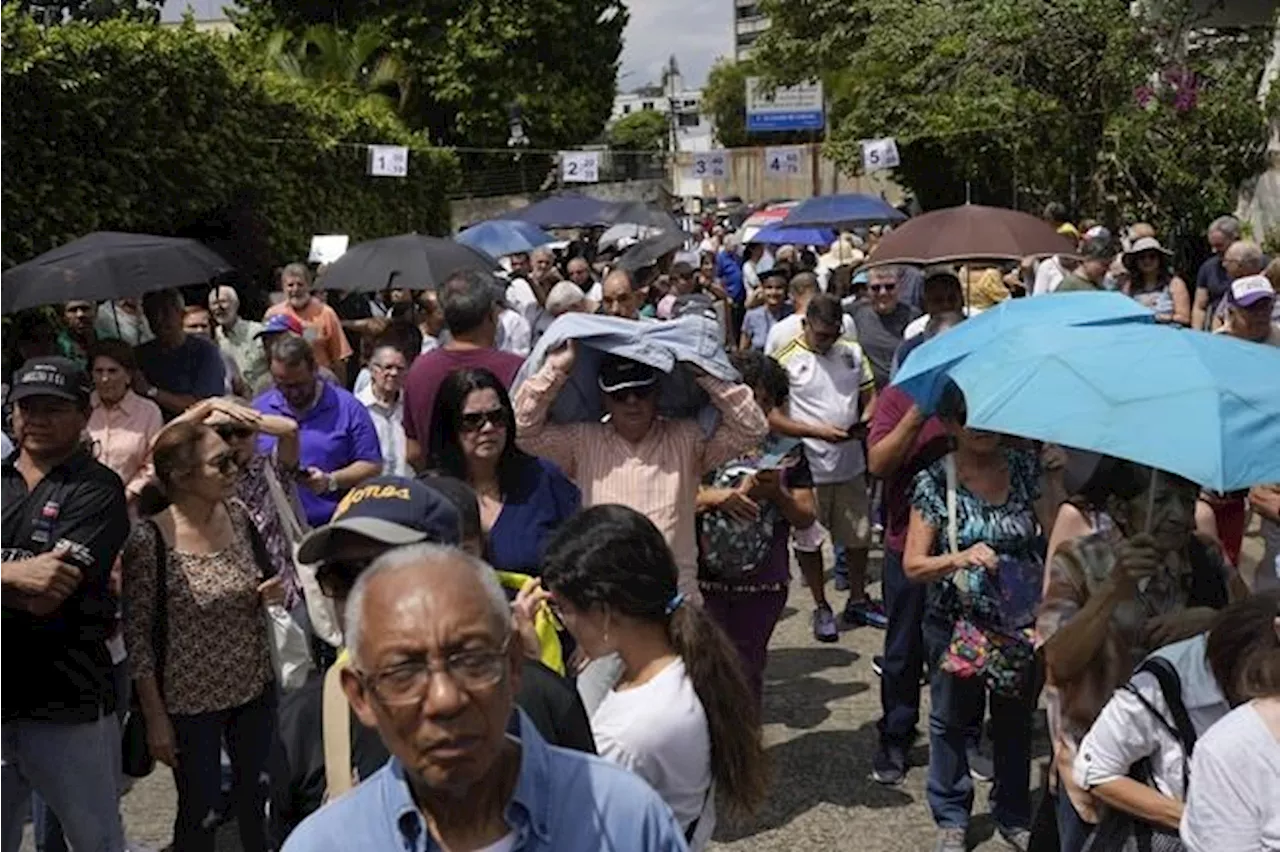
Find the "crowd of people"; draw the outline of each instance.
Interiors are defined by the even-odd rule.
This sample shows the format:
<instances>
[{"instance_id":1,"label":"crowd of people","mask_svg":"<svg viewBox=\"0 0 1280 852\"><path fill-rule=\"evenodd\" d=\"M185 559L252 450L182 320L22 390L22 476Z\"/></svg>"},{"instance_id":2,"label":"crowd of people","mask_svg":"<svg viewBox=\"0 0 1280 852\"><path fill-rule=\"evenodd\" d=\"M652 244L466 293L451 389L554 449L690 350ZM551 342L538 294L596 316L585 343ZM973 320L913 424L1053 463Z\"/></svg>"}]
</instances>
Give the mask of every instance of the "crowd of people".
<instances>
[{"instance_id":1,"label":"crowd of people","mask_svg":"<svg viewBox=\"0 0 1280 852\"><path fill-rule=\"evenodd\" d=\"M1280 346L1275 292L1280 272L1227 216L1208 227L1209 258L1194 276L1180 276L1150 225L1131 225L1121 239L1052 205L1044 216L1078 241L1078 254L997 266L875 266L876 229L821 247L758 247L709 222L697 251L674 251L640 268L590 250L510 255L497 274L461 271L426 289L399 275L373 294L326 291L323 268L288 264L261 321L242 317L240 292L225 284L19 314L8 333L3 481L4 697L3 850L17 852L30 807L38 850L126 850L119 800L134 775L164 763L177 789L175 852L213 850L218 825L235 820L244 852L369 848L702 850L724 811L740 819L767 802L772 783L760 723L770 638L788 600L793 556L810 600L814 641L839 642L841 627L884 629L877 750L859 758L879 784L903 784L920 724L922 681L929 689L927 798L940 852L963 852L978 782L990 782L992 819L1012 848L1031 849L1035 825L1065 850L1105 852L1137 836L1222 852L1280 848L1280 483L1229 495L1205 491L1173 474L967 427L965 397L953 384L929 416L891 380L914 349L1002 300L1109 288L1151 307L1159 321ZM1031 789L1034 710L1049 707L1052 794L1036 810ZM1248 583L1237 569L1249 515L1259 515L1267 552ZM869 595L877 548L883 601Z\"/></svg>"}]
</instances>

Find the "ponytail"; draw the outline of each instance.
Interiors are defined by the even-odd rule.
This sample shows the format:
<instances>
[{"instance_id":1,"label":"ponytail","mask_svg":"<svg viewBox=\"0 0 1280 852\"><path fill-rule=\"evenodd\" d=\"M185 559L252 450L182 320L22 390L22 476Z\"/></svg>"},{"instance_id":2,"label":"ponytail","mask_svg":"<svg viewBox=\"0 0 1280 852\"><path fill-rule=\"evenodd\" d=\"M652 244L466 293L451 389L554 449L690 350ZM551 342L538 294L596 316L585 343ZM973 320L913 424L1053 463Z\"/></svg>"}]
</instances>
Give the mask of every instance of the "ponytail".
<instances>
[{"instance_id":1,"label":"ponytail","mask_svg":"<svg viewBox=\"0 0 1280 852\"><path fill-rule=\"evenodd\" d=\"M681 658L706 715L709 730L712 775L732 811L742 814L753 813L766 798L769 778L768 760L763 746L759 706L747 683L738 652L726 634L705 610L678 598L667 623L667 636L674 650Z\"/></svg>"},{"instance_id":2,"label":"ponytail","mask_svg":"<svg viewBox=\"0 0 1280 852\"><path fill-rule=\"evenodd\" d=\"M139 516L144 518L153 516L168 508L171 502L163 488L157 483L153 481L144 486L138 495L136 505Z\"/></svg>"}]
</instances>

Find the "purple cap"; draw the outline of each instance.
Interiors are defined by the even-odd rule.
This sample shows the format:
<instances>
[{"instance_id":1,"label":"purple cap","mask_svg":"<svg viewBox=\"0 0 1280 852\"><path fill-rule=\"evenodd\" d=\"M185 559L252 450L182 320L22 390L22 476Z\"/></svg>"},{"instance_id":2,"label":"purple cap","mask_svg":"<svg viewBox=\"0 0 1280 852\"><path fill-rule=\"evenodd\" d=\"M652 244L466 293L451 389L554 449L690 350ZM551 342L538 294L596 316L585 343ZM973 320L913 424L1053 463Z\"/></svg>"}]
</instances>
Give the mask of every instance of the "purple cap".
<instances>
[{"instance_id":1,"label":"purple cap","mask_svg":"<svg viewBox=\"0 0 1280 852\"><path fill-rule=\"evenodd\" d=\"M1230 304L1241 307L1249 307L1265 300L1274 300L1276 293L1270 281L1262 275L1249 275L1233 281L1228 292L1228 299Z\"/></svg>"}]
</instances>

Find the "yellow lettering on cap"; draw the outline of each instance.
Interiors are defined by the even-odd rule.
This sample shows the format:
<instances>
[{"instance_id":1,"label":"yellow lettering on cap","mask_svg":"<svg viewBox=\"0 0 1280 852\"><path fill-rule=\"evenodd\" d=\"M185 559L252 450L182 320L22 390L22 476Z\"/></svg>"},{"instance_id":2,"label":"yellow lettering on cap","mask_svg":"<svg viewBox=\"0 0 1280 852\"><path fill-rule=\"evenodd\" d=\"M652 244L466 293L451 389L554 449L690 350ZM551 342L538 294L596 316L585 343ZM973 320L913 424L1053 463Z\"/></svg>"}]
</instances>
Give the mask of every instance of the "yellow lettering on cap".
<instances>
[{"instance_id":1,"label":"yellow lettering on cap","mask_svg":"<svg viewBox=\"0 0 1280 852\"><path fill-rule=\"evenodd\" d=\"M353 506L368 499L396 499L406 501L411 501L410 490L405 486L384 485L374 485L360 486L350 490L341 500L336 508L332 519L337 520L342 516Z\"/></svg>"}]
</instances>

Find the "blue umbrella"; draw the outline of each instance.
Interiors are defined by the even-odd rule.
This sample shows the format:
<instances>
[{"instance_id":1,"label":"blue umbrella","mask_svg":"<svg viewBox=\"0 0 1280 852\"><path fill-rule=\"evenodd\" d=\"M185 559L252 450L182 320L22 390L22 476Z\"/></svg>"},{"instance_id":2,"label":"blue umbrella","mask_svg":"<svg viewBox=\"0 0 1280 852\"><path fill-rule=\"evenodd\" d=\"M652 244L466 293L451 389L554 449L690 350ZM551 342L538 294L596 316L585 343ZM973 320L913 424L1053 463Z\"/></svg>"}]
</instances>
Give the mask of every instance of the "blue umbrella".
<instances>
[{"instance_id":1,"label":"blue umbrella","mask_svg":"<svg viewBox=\"0 0 1280 852\"><path fill-rule=\"evenodd\" d=\"M1280 349L1233 338L1153 324L1132 324L1088 327L1024 327L1005 335L954 364L947 372L965 394L967 425L1109 455L1168 471L1218 491L1231 491L1262 483L1280 481Z\"/></svg>"},{"instance_id":2,"label":"blue umbrella","mask_svg":"<svg viewBox=\"0 0 1280 852\"><path fill-rule=\"evenodd\" d=\"M783 225L790 227L809 227L816 226L839 227L881 223L892 223L904 221L907 217L883 199L871 195L851 193L814 197L806 200L794 207L782 221Z\"/></svg>"},{"instance_id":3,"label":"blue umbrella","mask_svg":"<svg viewBox=\"0 0 1280 852\"><path fill-rule=\"evenodd\" d=\"M492 220L473 225L455 236L456 241L496 258L518 253L528 252L538 247L556 241L554 237L536 226L527 222L515 220Z\"/></svg>"},{"instance_id":4,"label":"blue umbrella","mask_svg":"<svg viewBox=\"0 0 1280 852\"><path fill-rule=\"evenodd\" d=\"M1023 327L1057 327L1103 325L1119 323L1154 322L1154 313L1121 293L1066 293L1049 296L1006 300L913 350L901 367L893 382L915 399L927 414L933 411L947 382L947 370L957 362Z\"/></svg>"},{"instance_id":5,"label":"blue umbrella","mask_svg":"<svg viewBox=\"0 0 1280 852\"><path fill-rule=\"evenodd\" d=\"M501 215L498 219L523 221L544 228L561 228L586 227L611 224L617 221L614 217L621 205L613 202L604 201L576 193L560 193Z\"/></svg>"},{"instance_id":6,"label":"blue umbrella","mask_svg":"<svg viewBox=\"0 0 1280 852\"><path fill-rule=\"evenodd\" d=\"M771 245L829 246L836 238L836 232L830 228L818 227L793 227L778 223L773 223L757 231L748 242Z\"/></svg>"}]
</instances>

